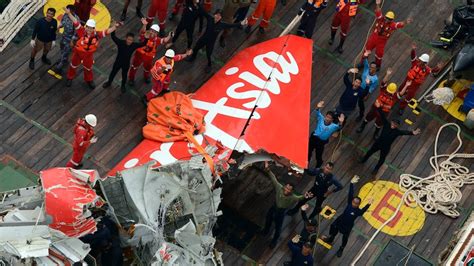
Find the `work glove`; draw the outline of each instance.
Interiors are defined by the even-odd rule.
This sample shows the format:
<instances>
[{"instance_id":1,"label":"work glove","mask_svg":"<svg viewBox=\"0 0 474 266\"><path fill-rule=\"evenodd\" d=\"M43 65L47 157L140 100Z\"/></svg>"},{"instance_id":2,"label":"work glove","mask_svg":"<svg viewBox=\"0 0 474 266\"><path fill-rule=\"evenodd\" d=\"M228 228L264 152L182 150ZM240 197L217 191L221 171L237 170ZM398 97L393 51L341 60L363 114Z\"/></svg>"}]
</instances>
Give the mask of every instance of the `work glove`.
<instances>
[{"instance_id":1,"label":"work glove","mask_svg":"<svg viewBox=\"0 0 474 266\"><path fill-rule=\"evenodd\" d=\"M30 45L33 49L35 46L35 40L31 40L30 43Z\"/></svg>"},{"instance_id":2,"label":"work glove","mask_svg":"<svg viewBox=\"0 0 474 266\"><path fill-rule=\"evenodd\" d=\"M166 71L170 71L172 68L172 66L168 64L169 65L164 66L166 67Z\"/></svg>"},{"instance_id":3,"label":"work glove","mask_svg":"<svg viewBox=\"0 0 474 266\"><path fill-rule=\"evenodd\" d=\"M359 176L355 175L351 180L350 182L353 184L358 183L359 179Z\"/></svg>"},{"instance_id":4,"label":"work glove","mask_svg":"<svg viewBox=\"0 0 474 266\"><path fill-rule=\"evenodd\" d=\"M292 239L291 241L296 244L300 242L301 236L299 235L295 235Z\"/></svg>"},{"instance_id":5,"label":"work glove","mask_svg":"<svg viewBox=\"0 0 474 266\"><path fill-rule=\"evenodd\" d=\"M56 41L52 41L52 48L56 46Z\"/></svg>"},{"instance_id":6,"label":"work glove","mask_svg":"<svg viewBox=\"0 0 474 266\"><path fill-rule=\"evenodd\" d=\"M95 135L94 137L91 138L90 143L96 143L98 139Z\"/></svg>"},{"instance_id":7,"label":"work glove","mask_svg":"<svg viewBox=\"0 0 474 266\"><path fill-rule=\"evenodd\" d=\"M300 8L298 14L298 16L301 16L303 14L304 10Z\"/></svg>"}]
</instances>

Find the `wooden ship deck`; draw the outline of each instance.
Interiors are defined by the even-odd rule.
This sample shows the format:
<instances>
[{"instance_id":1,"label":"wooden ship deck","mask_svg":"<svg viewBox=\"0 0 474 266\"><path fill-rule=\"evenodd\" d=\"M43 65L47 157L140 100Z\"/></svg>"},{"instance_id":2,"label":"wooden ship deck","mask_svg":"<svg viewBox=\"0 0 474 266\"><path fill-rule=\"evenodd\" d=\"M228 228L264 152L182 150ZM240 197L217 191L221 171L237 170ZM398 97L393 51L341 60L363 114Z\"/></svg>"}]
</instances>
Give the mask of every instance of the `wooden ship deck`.
<instances>
[{"instance_id":1,"label":"wooden ship deck","mask_svg":"<svg viewBox=\"0 0 474 266\"><path fill-rule=\"evenodd\" d=\"M52 167L65 165L71 155L72 127L78 117L91 112L99 115L98 133L99 141L88 150L85 168L94 168L104 175L142 140L141 128L145 122L145 109L139 99L147 89L140 77L134 89L128 87L128 93L121 94L119 88L119 74L111 88L104 89L100 86L106 79L115 57L115 45L108 38L103 40L95 58L94 72L97 88L91 92L82 81L82 70L70 88L65 88L65 80L59 80L47 74L48 68L37 59L36 69L32 72L28 67L30 48L27 37L21 42L11 44L0 56L0 153L9 155L36 172ZM314 35L313 72L311 106L315 106L318 101L324 100L328 108L336 106L343 84L342 78L345 70L352 65L362 49L368 31L374 19L374 0L363 6L352 23L343 54L339 55L327 44L335 1L331 1L329 7L320 14ZM443 26L443 21L458 1L434 1L430 0L402 1L385 1L384 10L393 10L401 21L410 16L414 18L414 23L394 34L387 47L382 72L390 65L394 70L393 82L401 83L409 67L409 54L412 42L418 43L418 51L431 53L434 63L448 59L452 56L447 52L431 49L429 43ZM249 35L240 30L234 30L223 49L216 43L212 71L205 71L205 57L201 54L194 63L181 62L176 65L171 89L189 92L195 91L221 67L228 59L241 50L259 42L277 37L295 16L302 2L289 0L285 7L278 3L269 30L263 35L255 30ZM414 126L422 128L423 132L419 137L402 137L395 145L378 175L381 180L389 180L397 183L400 174L405 172L417 175L427 175L430 171L429 158L432 154L435 136L439 127L447 122L458 122L440 107L423 102L421 106L422 112ZM440 214L426 216L426 221L420 231L413 235L402 237L394 237L383 233L378 236L365 254L361 262L368 265L373 264L389 241L393 239L407 247L413 247L416 254L436 265L439 253L448 245L451 237L472 210L474 199L473 186L464 189L460 218L452 219ZM373 131L369 126L362 135L354 133L357 125L353 117L343 131L343 136L339 148L332 154L337 141L332 141L326 149L325 158L332 157L336 164L335 173L343 183L345 189L336 196L331 196L325 203L340 211L344 208L349 179L355 174L361 175L361 185L371 180L370 172L377 158L372 158L364 165L357 164L357 159L370 145ZM270 250L268 239L255 235L239 251L220 240L219 247L224 251L225 265L248 265L253 264L280 265L290 259L290 253L286 245L287 241L302 228L301 218L296 214L293 218L286 217L280 240L276 248ZM318 247L315 260L318 265L348 265L375 230L365 219L359 218L341 259L335 256L335 249L328 251ZM244 217L255 225L262 226L266 209L272 204L273 192L269 191L242 202L241 209L246 210ZM137 32L141 24L130 7L129 17L124 27L118 30L118 35L122 36L128 31ZM440 150L445 151L453 149L457 145L453 140L456 132L448 129L441 139ZM123 1L105 0L105 4L114 18L119 18ZM474 133L463 128L464 151L474 151ZM310 186L310 178L297 179L297 191L302 192ZM176 51L184 51L186 37L182 35L176 47ZM327 233L331 221L321 220L320 232ZM57 59L59 50L55 48L50 54L51 59ZM434 78L430 78L422 88L427 88ZM175 28L175 21L168 24L168 29ZM314 128L315 120L312 116L310 128ZM223 1L219 1L215 6L221 6ZM39 12L34 19L42 16ZM164 53L164 47L158 53Z\"/></svg>"}]
</instances>

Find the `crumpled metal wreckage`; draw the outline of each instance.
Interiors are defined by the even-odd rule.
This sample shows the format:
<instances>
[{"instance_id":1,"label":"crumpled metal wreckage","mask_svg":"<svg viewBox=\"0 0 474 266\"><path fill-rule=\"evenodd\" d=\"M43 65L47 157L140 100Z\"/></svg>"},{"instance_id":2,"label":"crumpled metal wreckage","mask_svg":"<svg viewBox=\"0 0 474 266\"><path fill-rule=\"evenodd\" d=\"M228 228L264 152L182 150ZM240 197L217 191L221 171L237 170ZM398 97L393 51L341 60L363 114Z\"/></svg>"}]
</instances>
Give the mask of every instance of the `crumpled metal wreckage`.
<instances>
[{"instance_id":1,"label":"crumpled metal wreckage","mask_svg":"<svg viewBox=\"0 0 474 266\"><path fill-rule=\"evenodd\" d=\"M154 162L119 172L116 176L100 182L102 190L107 200L112 207L118 221L125 227L134 224L134 233L128 242L136 251L143 264L148 265L223 265L222 254L214 249L215 240L212 236L212 229L218 217L221 213L217 210L221 200L221 188L211 189L213 180L211 171L207 163L203 162L203 156L195 155L188 161L180 161L176 163L152 169ZM212 150L207 150L208 153L212 156Z\"/></svg>"},{"instance_id":2,"label":"crumpled metal wreckage","mask_svg":"<svg viewBox=\"0 0 474 266\"><path fill-rule=\"evenodd\" d=\"M96 221L91 217L88 208L95 206L99 198L92 188L99 175L96 170L75 170L67 168L53 168L41 172L41 186L22 188L0 194L1 199L0 206L0 262L7 265L30 265L34 262L40 265L70 265L77 262L83 263L91 249L88 245L77 238L95 231ZM89 255L88 261L94 261Z\"/></svg>"}]
</instances>

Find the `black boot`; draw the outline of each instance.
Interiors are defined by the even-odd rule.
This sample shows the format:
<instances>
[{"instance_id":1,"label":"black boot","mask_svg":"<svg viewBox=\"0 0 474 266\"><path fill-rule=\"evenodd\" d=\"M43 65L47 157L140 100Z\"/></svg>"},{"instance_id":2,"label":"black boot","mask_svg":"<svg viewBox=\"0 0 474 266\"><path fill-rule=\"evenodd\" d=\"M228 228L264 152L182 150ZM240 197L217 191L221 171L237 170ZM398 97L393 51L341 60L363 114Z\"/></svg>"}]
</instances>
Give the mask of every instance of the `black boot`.
<instances>
[{"instance_id":1,"label":"black boot","mask_svg":"<svg viewBox=\"0 0 474 266\"><path fill-rule=\"evenodd\" d=\"M343 253L343 248L342 247L340 248L339 249L336 254L337 257L341 257Z\"/></svg>"},{"instance_id":2,"label":"black boot","mask_svg":"<svg viewBox=\"0 0 474 266\"><path fill-rule=\"evenodd\" d=\"M120 21L124 22L126 20L127 16L126 15L126 11L122 12L122 13L120 17Z\"/></svg>"},{"instance_id":3,"label":"black boot","mask_svg":"<svg viewBox=\"0 0 474 266\"><path fill-rule=\"evenodd\" d=\"M95 85L94 81L89 81L91 82L87 82L88 85L91 90L95 89L96 85Z\"/></svg>"},{"instance_id":4,"label":"black boot","mask_svg":"<svg viewBox=\"0 0 474 266\"><path fill-rule=\"evenodd\" d=\"M41 59L44 64L51 65L52 64L50 60L45 56L47 55L43 55Z\"/></svg>"},{"instance_id":5,"label":"black boot","mask_svg":"<svg viewBox=\"0 0 474 266\"><path fill-rule=\"evenodd\" d=\"M360 126L356 131L357 133L361 133L364 129L367 124L367 122L365 121L363 121Z\"/></svg>"},{"instance_id":6,"label":"black boot","mask_svg":"<svg viewBox=\"0 0 474 266\"><path fill-rule=\"evenodd\" d=\"M121 87L121 93L126 93L126 88L125 84L122 84Z\"/></svg>"},{"instance_id":7,"label":"black boot","mask_svg":"<svg viewBox=\"0 0 474 266\"><path fill-rule=\"evenodd\" d=\"M333 44L335 39L336 31L331 31L331 36L329 40L328 39L328 44L331 45Z\"/></svg>"},{"instance_id":8,"label":"black boot","mask_svg":"<svg viewBox=\"0 0 474 266\"><path fill-rule=\"evenodd\" d=\"M345 41L345 39L341 38L338 46L336 49L338 53L342 54L343 52L343 45Z\"/></svg>"},{"instance_id":9,"label":"black boot","mask_svg":"<svg viewBox=\"0 0 474 266\"><path fill-rule=\"evenodd\" d=\"M380 130L381 129L376 127L375 131L374 132L373 138L375 141L378 137Z\"/></svg>"},{"instance_id":10,"label":"black boot","mask_svg":"<svg viewBox=\"0 0 474 266\"><path fill-rule=\"evenodd\" d=\"M35 66L34 58L31 58L29 64L29 68L32 70L34 70Z\"/></svg>"},{"instance_id":11,"label":"black boot","mask_svg":"<svg viewBox=\"0 0 474 266\"><path fill-rule=\"evenodd\" d=\"M140 7L136 7L136 13L137 17L142 18L144 18L145 17L141 11L141 8Z\"/></svg>"},{"instance_id":12,"label":"black boot","mask_svg":"<svg viewBox=\"0 0 474 266\"><path fill-rule=\"evenodd\" d=\"M263 27L259 26L259 30L258 28L260 34L264 34L265 33L265 29Z\"/></svg>"},{"instance_id":13,"label":"black boot","mask_svg":"<svg viewBox=\"0 0 474 266\"><path fill-rule=\"evenodd\" d=\"M144 80L146 84L150 84L151 82L151 81L150 77L146 77Z\"/></svg>"},{"instance_id":14,"label":"black boot","mask_svg":"<svg viewBox=\"0 0 474 266\"><path fill-rule=\"evenodd\" d=\"M109 88L111 85L112 84L108 81L106 82L101 86L104 88Z\"/></svg>"},{"instance_id":15,"label":"black boot","mask_svg":"<svg viewBox=\"0 0 474 266\"><path fill-rule=\"evenodd\" d=\"M71 87L72 83L72 80L71 79L67 79L66 83L66 87Z\"/></svg>"},{"instance_id":16,"label":"black boot","mask_svg":"<svg viewBox=\"0 0 474 266\"><path fill-rule=\"evenodd\" d=\"M168 19L171 21L173 21L175 16L175 15L176 14L172 13L170 14Z\"/></svg>"}]
</instances>

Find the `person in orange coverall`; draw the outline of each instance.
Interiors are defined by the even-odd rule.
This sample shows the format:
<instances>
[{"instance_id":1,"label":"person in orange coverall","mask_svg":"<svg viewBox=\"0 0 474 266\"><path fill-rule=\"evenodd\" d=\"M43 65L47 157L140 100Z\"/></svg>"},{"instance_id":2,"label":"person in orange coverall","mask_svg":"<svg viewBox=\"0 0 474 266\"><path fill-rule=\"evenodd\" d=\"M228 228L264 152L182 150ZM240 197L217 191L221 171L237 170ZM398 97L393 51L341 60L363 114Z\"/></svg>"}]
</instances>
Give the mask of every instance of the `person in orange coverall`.
<instances>
[{"instance_id":1,"label":"person in orange coverall","mask_svg":"<svg viewBox=\"0 0 474 266\"><path fill-rule=\"evenodd\" d=\"M415 97L418 90L427 78L429 74L436 73L440 71L442 67L442 63L438 63L432 70L428 65L430 58L429 54L423 54L417 58L416 53L416 45L412 43L411 58L411 67L408 72L406 78L400 86L399 90L397 92L397 96L400 102L399 105L399 115L402 115L404 110L409 102Z\"/></svg>"},{"instance_id":2,"label":"person in orange coverall","mask_svg":"<svg viewBox=\"0 0 474 266\"><path fill-rule=\"evenodd\" d=\"M74 127L73 154L71 160L67 163L66 167L77 169L82 167L82 160L87 149L88 149L89 145L98 141L93 129L97 124L97 120L96 116L92 114L88 114L83 118L78 119Z\"/></svg>"},{"instance_id":3,"label":"person in orange coverall","mask_svg":"<svg viewBox=\"0 0 474 266\"><path fill-rule=\"evenodd\" d=\"M143 101L145 105L152 99L158 96L162 92L168 90L169 85L171 80L171 75L173 71L174 67L174 63L182 60L188 56L192 54L192 50L187 50L185 54L174 55L176 54L172 49L168 49L165 53L165 55L156 61L150 72L151 72L153 79L153 85L151 90L144 96Z\"/></svg>"},{"instance_id":4,"label":"person in orange coverall","mask_svg":"<svg viewBox=\"0 0 474 266\"><path fill-rule=\"evenodd\" d=\"M384 17L382 13L380 5L382 0L376 0L376 7L375 11L376 21L373 32L368 39L365 49L367 51L371 51L375 48L375 64L377 65L377 69L380 69L384 53L384 49L387 42L393 32L404 27L406 25L411 23L412 19L408 18L405 22L394 22L395 15L392 11L388 11Z\"/></svg>"},{"instance_id":5,"label":"person in orange coverall","mask_svg":"<svg viewBox=\"0 0 474 266\"><path fill-rule=\"evenodd\" d=\"M349 31L351 19L356 16L358 7L359 4L363 4L366 0L339 0L339 1L336 7L336 13L333 18L331 25L331 37L329 41L328 40L329 46L333 44L337 31L339 27L341 28L340 33L340 41L338 46L336 49L339 53L343 53L343 46L346 37Z\"/></svg>"},{"instance_id":6,"label":"person in orange coverall","mask_svg":"<svg viewBox=\"0 0 474 266\"><path fill-rule=\"evenodd\" d=\"M276 0L260 0L253 14L249 17L248 18L248 25L246 29L245 30L246 33L250 33L252 27L257 21L261 16L263 18L262 19L259 26L259 31L260 33L264 33L266 28L269 26L270 19L272 16L276 4Z\"/></svg>"},{"instance_id":7,"label":"person in orange coverall","mask_svg":"<svg viewBox=\"0 0 474 266\"><path fill-rule=\"evenodd\" d=\"M73 26L75 27L78 38L74 48L69 69L67 75L66 87L70 87L72 83L72 80L75 76L77 67L82 64L84 71L84 79L89 86L90 89L94 89L95 85L93 81L93 75L92 68L94 61L93 56L98 47L99 41L100 39L113 32L120 24L118 23L106 30L98 32L95 30L96 22L90 18L86 23L85 26L82 26L67 8L65 12L73 22Z\"/></svg>"}]
</instances>

